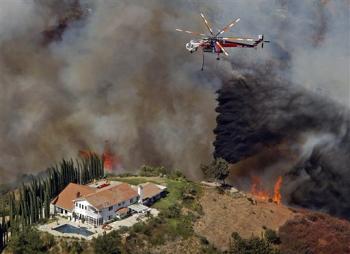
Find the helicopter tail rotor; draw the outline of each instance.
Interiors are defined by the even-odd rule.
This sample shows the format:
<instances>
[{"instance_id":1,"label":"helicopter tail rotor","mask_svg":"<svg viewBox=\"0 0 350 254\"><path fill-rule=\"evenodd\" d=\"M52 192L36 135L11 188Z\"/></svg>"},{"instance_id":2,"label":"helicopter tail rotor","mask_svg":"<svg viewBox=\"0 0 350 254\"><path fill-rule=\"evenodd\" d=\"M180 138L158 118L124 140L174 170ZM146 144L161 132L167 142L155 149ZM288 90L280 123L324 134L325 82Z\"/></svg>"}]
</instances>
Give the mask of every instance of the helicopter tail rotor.
<instances>
[{"instance_id":1,"label":"helicopter tail rotor","mask_svg":"<svg viewBox=\"0 0 350 254\"><path fill-rule=\"evenodd\" d=\"M261 47L264 48L264 43L270 43L270 41L268 40L264 40L264 36L263 34L261 38L262 44L261 42Z\"/></svg>"}]
</instances>

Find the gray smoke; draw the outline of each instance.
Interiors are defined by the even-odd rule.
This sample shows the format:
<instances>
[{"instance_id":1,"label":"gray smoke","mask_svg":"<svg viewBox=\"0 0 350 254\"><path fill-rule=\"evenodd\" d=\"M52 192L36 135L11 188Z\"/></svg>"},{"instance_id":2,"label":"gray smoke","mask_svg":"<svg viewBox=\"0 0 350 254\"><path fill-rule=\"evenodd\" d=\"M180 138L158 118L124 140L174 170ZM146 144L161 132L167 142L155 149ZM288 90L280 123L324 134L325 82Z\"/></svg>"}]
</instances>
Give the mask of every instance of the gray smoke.
<instances>
[{"instance_id":1,"label":"gray smoke","mask_svg":"<svg viewBox=\"0 0 350 254\"><path fill-rule=\"evenodd\" d=\"M134 170L142 164L163 165L184 170L187 175L194 177L199 164L211 159L213 137L212 130L215 125L215 91L220 85L219 76L209 72L200 73L201 56L190 57L183 45L190 38L175 31L176 26L190 25L195 29L199 29L200 19L192 20L193 9L187 9L187 2L168 3L164 1L148 1L132 3L128 1L79 1L57 1L13 1L7 0L0 3L0 65L1 79L0 116L3 124L0 128L1 147L0 163L1 183L19 173L39 171L63 157L76 156L81 149L102 152L105 140L109 140L126 169ZM78 5L83 13L78 19L61 18ZM67 24L60 24L67 19Z\"/></svg>"}]
</instances>

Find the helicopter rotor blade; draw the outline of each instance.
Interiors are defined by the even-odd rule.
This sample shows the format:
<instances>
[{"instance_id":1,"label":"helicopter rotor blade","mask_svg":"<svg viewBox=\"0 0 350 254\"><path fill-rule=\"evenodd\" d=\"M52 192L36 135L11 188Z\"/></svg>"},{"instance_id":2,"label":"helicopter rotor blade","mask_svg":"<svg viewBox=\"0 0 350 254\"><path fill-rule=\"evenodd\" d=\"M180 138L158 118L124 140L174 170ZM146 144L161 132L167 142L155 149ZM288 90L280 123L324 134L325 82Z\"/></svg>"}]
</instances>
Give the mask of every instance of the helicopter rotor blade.
<instances>
[{"instance_id":1,"label":"helicopter rotor blade","mask_svg":"<svg viewBox=\"0 0 350 254\"><path fill-rule=\"evenodd\" d=\"M209 23L205 17L203 13L200 13L201 16L204 21L207 28L211 34L212 35L214 35L213 31Z\"/></svg>"},{"instance_id":2,"label":"helicopter rotor blade","mask_svg":"<svg viewBox=\"0 0 350 254\"><path fill-rule=\"evenodd\" d=\"M228 56L229 55L222 45L217 41L216 42L216 43L226 56Z\"/></svg>"},{"instance_id":3,"label":"helicopter rotor blade","mask_svg":"<svg viewBox=\"0 0 350 254\"><path fill-rule=\"evenodd\" d=\"M177 27L176 31L181 32L185 32L185 33L197 35L202 36L207 36L207 35L202 33L196 32L186 30L178 29Z\"/></svg>"},{"instance_id":4,"label":"helicopter rotor blade","mask_svg":"<svg viewBox=\"0 0 350 254\"><path fill-rule=\"evenodd\" d=\"M220 31L218 32L216 36L218 36L222 34L237 24L240 20L240 18L238 18L232 22L225 27Z\"/></svg>"}]
</instances>

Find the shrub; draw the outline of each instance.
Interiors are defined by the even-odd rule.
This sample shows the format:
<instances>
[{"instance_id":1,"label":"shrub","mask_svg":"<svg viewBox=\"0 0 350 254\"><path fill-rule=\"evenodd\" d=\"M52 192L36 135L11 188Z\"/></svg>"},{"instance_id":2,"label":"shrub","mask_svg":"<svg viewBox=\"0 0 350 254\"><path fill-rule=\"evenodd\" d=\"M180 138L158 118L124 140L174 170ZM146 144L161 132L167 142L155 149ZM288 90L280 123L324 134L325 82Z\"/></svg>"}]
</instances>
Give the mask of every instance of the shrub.
<instances>
[{"instance_id":1,"label":"shrub","mask_svg":"<svg viewBox=\"0 0 350 254\"><path fill-rule=\"evenodd\" d=\"M84 249L83 248L80 242L78 241L74 241L71 243L70 252L72 254L78 254L82 253Z\"/></svg>"},{"instance_id":2,"label":"shrub","mask_svg":"<svg viewBox=\"0 0 350 254\"><path fill-rule=\"evenodd\" d=\"M55 244L55 240L54 236L48 233L43 233L41 239L42 237L43 245L46 246L46 249L51 249Z\"/></svg>"},{"instance_id":3,"label":"shrub","mask_svg":"<svg viewBox=\"0 0 350 254\"><path fill-rule=\"evenodd\" d=\"M22 229L17 231L14 231L12 236L11 237L9 243L9 248L12 253L45 253L49 248L50 247L46 246L41 238L39 232L35 229L30 227L26 227Z\"/></svg>"},{"instance_id":4,"label":"shrub","mask_svg":"<svg viewBox=\"0 0 350 254\"><path fill-rule=\"evenodd\" d=\"M114 231L110 232L112 233L106 234L101 235L103 236L98 236L93 242L93 248L95 253L112 254L120 254L121 252L119 247L121 244L121 240L118 232Z\"/></svg>"},{"instance_id":5,"label":"shrub","mask_svg":"<svg viewBox=\"0 0 350 254\"><path fill-rule=\"evenodd\" d=\"M145 165L141 167L139 175L141 176L148 177L153 177L158 176L162 174L162 175L167 174L167 170L163 167L157 167L147 166Z\"/></svg>"},{"instance_id":6,"label":"shrub","mask_svg":"<svg viewBox=\"0 0 350 254\"><path fill-rule=\"evenodd\" d=\"M139 222L135 224L134 225L132 228L132 230L136 233L143 233L145 230L145 225L146 227L145 223L141 222Z\"/></svg>"},{"instance_id":7,"label":"shrub","mask_svg":"<svg viewBox=\"0 0 350 254\"><path fill-rule=\"evenodd\" d=\"M184 174L179 170L175 170L171 172L169 176L170 179L182 179L180 178L184 179L186 178Z\"/></svg>"},{"instance_id":8,"label":"shrub","mask_svg":"<svg viewBox=\"0 0 350 254\"><path fill-rule=\"evenodd\" d=\"M229 173L229 166L228 162L221 158L218 158L213 161L208 165L201 165L200 168L206 178L210 179L214 179L220 181L225 185L225 179L228 177Z\"/></svg>"},{"instance_id":9,"label":"shrub","mask_svg":"<svg viewBox=\"0 0 350 254\"><path fill-rule=\"evenodd\" d=\"M265 237L267 241L273 244L280 244L280 239L276 231L275 231L271 229L267 229L265 232Z\"/></svg>"},{"instance_id":10,"label":"shrub","mask_svg":"<svg viewBox=\"0 0 350 254\"><path fill-rule=\"evenodd\" d=\"M270 242L263 238L253 237L253 236L249 239L245 239L241 238L237 232L235 232L232 234L230 246L229 253L236 254L247 254L245 253L254 254L279 254L280 252L272 246Z\"/></svg>"},{"instance_id":11,"label":"shrub","mask_svg":"<svg viewBox=\"0 0 350 254\"><path fill-rule=\"evenodd\" d=\"M163 216L167 218L177 218L179 217L181 213L181 209L180 209L179 205L173 204L175 205L172 205L166 210L162 213Z\"/></svg>"}]
</instances>

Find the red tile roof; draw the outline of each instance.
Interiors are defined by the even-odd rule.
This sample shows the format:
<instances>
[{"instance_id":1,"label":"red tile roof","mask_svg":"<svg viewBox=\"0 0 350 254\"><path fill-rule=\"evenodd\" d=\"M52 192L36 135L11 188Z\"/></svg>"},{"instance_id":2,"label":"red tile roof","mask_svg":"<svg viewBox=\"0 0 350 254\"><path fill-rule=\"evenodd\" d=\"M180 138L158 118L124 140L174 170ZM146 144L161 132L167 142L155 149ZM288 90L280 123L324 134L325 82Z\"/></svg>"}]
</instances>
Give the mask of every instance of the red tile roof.
<instances>
[{"instance_id":1,"label":"red tile roof","mask_svg":"<svg viewBox=\"0 0 350 254\"><path fill-rule=\"evenodd\" d=\"M157 184L151 183L140 184L143 188L143 199L151 198L161 193L163 190L156 185Z\"/></svg>"},{"instance_id":2,"label":"red tile roof","mask_svg":"<svg viewBox=\"0 0 350 254\"><path fill-rule=\"evenodd\" d=\"M72 211L74 205L73 200L86 195L94 193L96 190L93 188L83 185L81 185L73 183L69 183L65 188L51 203L54 205L67 210Z\"/></svg>"},{"instance_id":3,"label":"red tile roof","mask_svg":"<svg viewBox=\"0 0 350 254\"><path fill-rule=\"evenodd\" d=\"M129 184L125 183L121 183L121 184L109 187L110 188L98 190L94 193L84 196L85 201L86 200L92 205L99 210L131 199L132 198L136 197L138 195L137 191L132 188Z\"/></svg>"}]
</instances>

